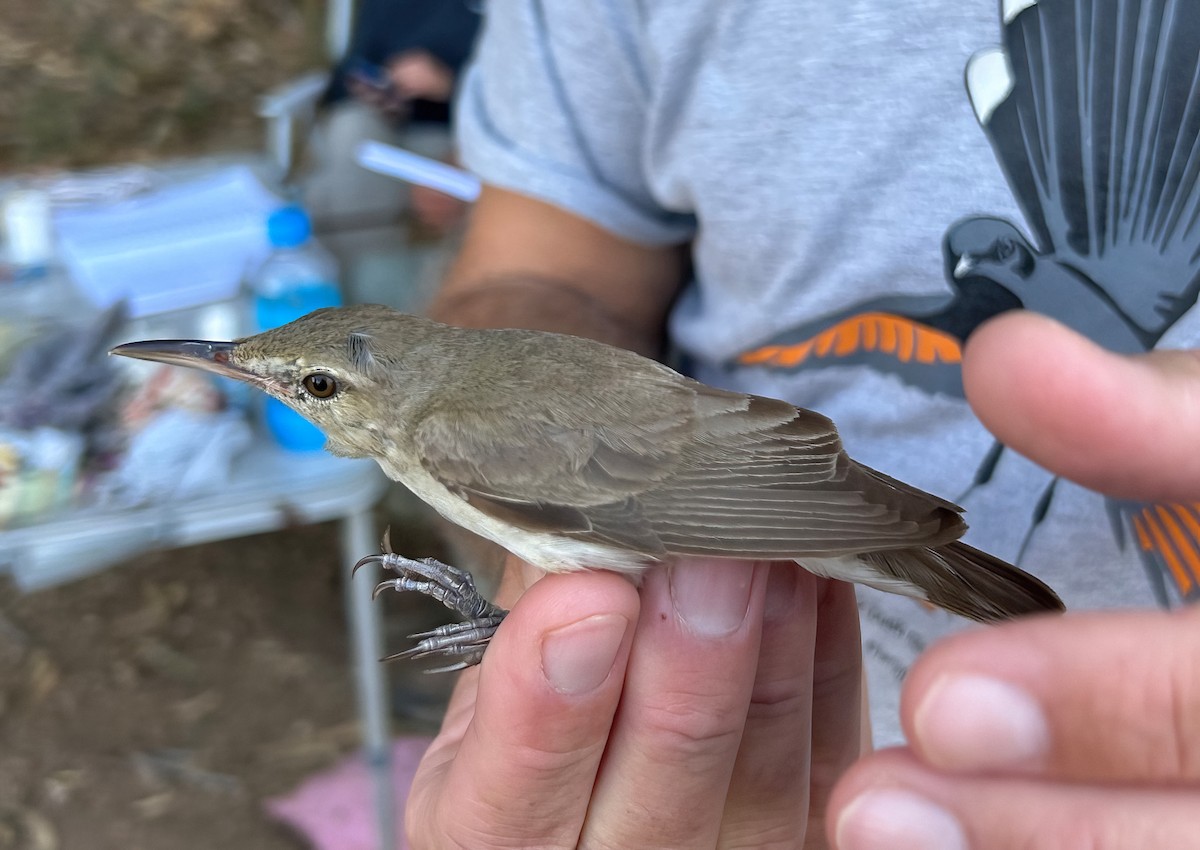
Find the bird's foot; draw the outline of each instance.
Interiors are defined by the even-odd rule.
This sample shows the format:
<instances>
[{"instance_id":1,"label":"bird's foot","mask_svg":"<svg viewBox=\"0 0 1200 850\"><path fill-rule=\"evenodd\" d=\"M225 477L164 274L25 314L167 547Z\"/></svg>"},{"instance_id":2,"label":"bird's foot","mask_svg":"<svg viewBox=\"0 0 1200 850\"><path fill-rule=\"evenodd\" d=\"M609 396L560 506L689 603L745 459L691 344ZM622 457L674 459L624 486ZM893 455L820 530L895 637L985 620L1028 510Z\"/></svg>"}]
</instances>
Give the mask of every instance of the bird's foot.
<instances>
[{"instance_id":1,"label":"bird's foot","mask_svg":"<svg viewBox=\"0 0 1200 850\"><path fill-rule=\"evenodd\" d=\"M478 664L482 659L488 643L507 612L497 608L497 614L442 626L429 631L410 635L417 643L414 647L386 657L381 660L388 661L398 659L415 659L438 656L452 661L448 664L426 670L430 673L457 671Z\"/></svg>"},{"instance_id":2,"label":"bird's foot","mask_svg":"<svg viewBox=\"0 0 1200 850\"><path fill-rule=\"evenodd\" d=\"M427 672L442 672L462 669L479 663L489 641L508 612L479 595L470 573L431 558L411 559L392 553L386 536L382 554L365 557L354 566L355 570L368 563L375 563L397 574L396 578L384 580L377 585L373 593L373 599L386 590L418 592L435 599L464 618L464 622L451 624L409 636L418 641L415 647L387 657L382 660L420 658L439 656L454 662Z\"/></svg>"}]
</instances>

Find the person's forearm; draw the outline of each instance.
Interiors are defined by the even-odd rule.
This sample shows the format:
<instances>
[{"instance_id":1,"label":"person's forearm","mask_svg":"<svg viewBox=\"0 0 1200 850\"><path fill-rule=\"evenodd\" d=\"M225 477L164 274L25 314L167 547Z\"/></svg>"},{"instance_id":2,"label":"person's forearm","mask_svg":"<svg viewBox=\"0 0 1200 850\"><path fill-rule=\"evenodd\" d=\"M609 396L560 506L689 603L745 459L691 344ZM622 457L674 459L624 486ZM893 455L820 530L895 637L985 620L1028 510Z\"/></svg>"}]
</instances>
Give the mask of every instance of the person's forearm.
<instances>
[{"instance_id":1,"label":"person's forearm","mask_svg":"<svg viewBox=\"0 0 1200 850\"><path fill-rule=\"evenodd\" d=\"M437 321L468 327L517 327L583 336L653 357L661 353L663 344L662 333L638 326L616 315L597 299L562 280L538 275L523 275L510 273L486 278L474 286L441 292L430 305L429 316Z\"/></svg>"},{"instance_id":2,"label":"person's forearm","mask_svg":"<svg viewBox=\"0 0 1200 850\"><path fill-rule=\"evenodd\" d=\"M436 321L474 327L518 327L584 336L654 357L661 352L667 311L683 281L687 265L686 246L647 246L627 241L559 207L487 185L471 213L460 250L428 312Z\"/></svg>"}]
</instances>

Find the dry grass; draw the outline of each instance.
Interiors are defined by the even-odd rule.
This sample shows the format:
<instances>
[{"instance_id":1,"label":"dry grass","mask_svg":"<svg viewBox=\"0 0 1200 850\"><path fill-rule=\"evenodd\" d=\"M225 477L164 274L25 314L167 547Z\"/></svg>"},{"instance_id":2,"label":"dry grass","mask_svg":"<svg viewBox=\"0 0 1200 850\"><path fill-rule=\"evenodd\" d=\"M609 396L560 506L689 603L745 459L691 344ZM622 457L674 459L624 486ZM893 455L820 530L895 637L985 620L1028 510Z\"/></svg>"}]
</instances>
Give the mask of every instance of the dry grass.
<instances>
[{"instance_id":1,"label":"dry grass","mask_svg":"<svg viewBox=\"0 0 1200 850\"><path fill-rule=\"evenodd\" d=\"M263 132L254 112L255 99L263 92L302 71L322 66L325 0L41 0L0 0L0 172L76 167L256 148Z\"/></svg>"}]
</instances>

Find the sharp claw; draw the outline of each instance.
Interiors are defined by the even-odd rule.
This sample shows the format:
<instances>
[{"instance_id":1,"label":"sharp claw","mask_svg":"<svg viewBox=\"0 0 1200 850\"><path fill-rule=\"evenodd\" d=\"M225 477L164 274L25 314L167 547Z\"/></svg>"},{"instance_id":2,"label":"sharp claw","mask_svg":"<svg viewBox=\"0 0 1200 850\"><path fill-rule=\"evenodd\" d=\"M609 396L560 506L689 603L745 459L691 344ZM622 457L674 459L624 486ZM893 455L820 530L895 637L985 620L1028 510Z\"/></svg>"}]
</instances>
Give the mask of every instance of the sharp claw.
<instances>
[{"instance_id":1,"label":"sharp claw","mask_svg":"<svg viewBox=\"0 0 1200 850\"><path fill-rule=\"evenodd\" d=\"M422 671L425 674L435 674L460 671L476 665L478 662L459 661L452 664L427 669ZM381 663L399 659L399 658L404 657L402 652L397 654L380 659Z\"/></svg>"},{"instance_id":2,"label":"sharp claw","mask_svg":"<svg viewBox=\"0 0 1200 850\"><path fill-rule=\"evenodd\" d=\"M382 581L372 590L372 601L374 601L386 590L395 588L396 579Z\"/></svg>"},{"instance_id":3,"label":"sharp claw","mask_svg":"<svg viewBox=\"0 0 1200 850\"><path fill-rule=\"evenodd\" d=\"M352 568L352 577L362 567L370 563L382 563L383 559L383 555L370 555L360 559Z\"/></svg>"},{"instance_id":4,"label":"sharp claw","mask_svg":"<svg viewBox=\"0 0 1200 850\"><path fill-rule=\"evenodd\" d=\"M381 659L382 662L388 662L396 660L408 660L419 659L436 653L437 652L418 645L402 651L391 654Z\"/></svg>"}]
</instances>

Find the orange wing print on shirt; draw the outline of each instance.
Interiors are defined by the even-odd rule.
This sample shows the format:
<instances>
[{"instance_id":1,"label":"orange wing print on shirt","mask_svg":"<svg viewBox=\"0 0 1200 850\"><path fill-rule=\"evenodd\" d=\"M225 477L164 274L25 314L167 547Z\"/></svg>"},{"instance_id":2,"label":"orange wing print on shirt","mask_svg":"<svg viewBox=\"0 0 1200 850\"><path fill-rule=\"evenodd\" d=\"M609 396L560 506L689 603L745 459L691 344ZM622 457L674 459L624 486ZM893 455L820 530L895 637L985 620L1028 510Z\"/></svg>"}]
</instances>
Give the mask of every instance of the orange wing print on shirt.
<instances>
[{"instance_id":1,"label":"orange wing print on shirt","mask_svg":"<svg viewBox=\"0 0 1200 850\"><path fill-rule=\"evenodd\" d=\"M1172 580L1182 600L1200 600L1200 502L1187 503L1143 505L1130 518L1143 558L1158 566Z\"/></svg>"},{"instance_id":2,"label":"orange wing print on shirt","mask_svg":"<svg viewBox=\"0 0 1200 850\"><path fill-rule=\"evenodd\" d=\"M796 368L811 359L844 358L856 354L873 353L891 355L902 363L935 364L957 364L961 362L961 343L957 337L909 318L883 312L867 312L850 316L804 340L791 344L768 344L740 355L737 362L744 366L754 365Z\"/></svg>"}]
</instances>

